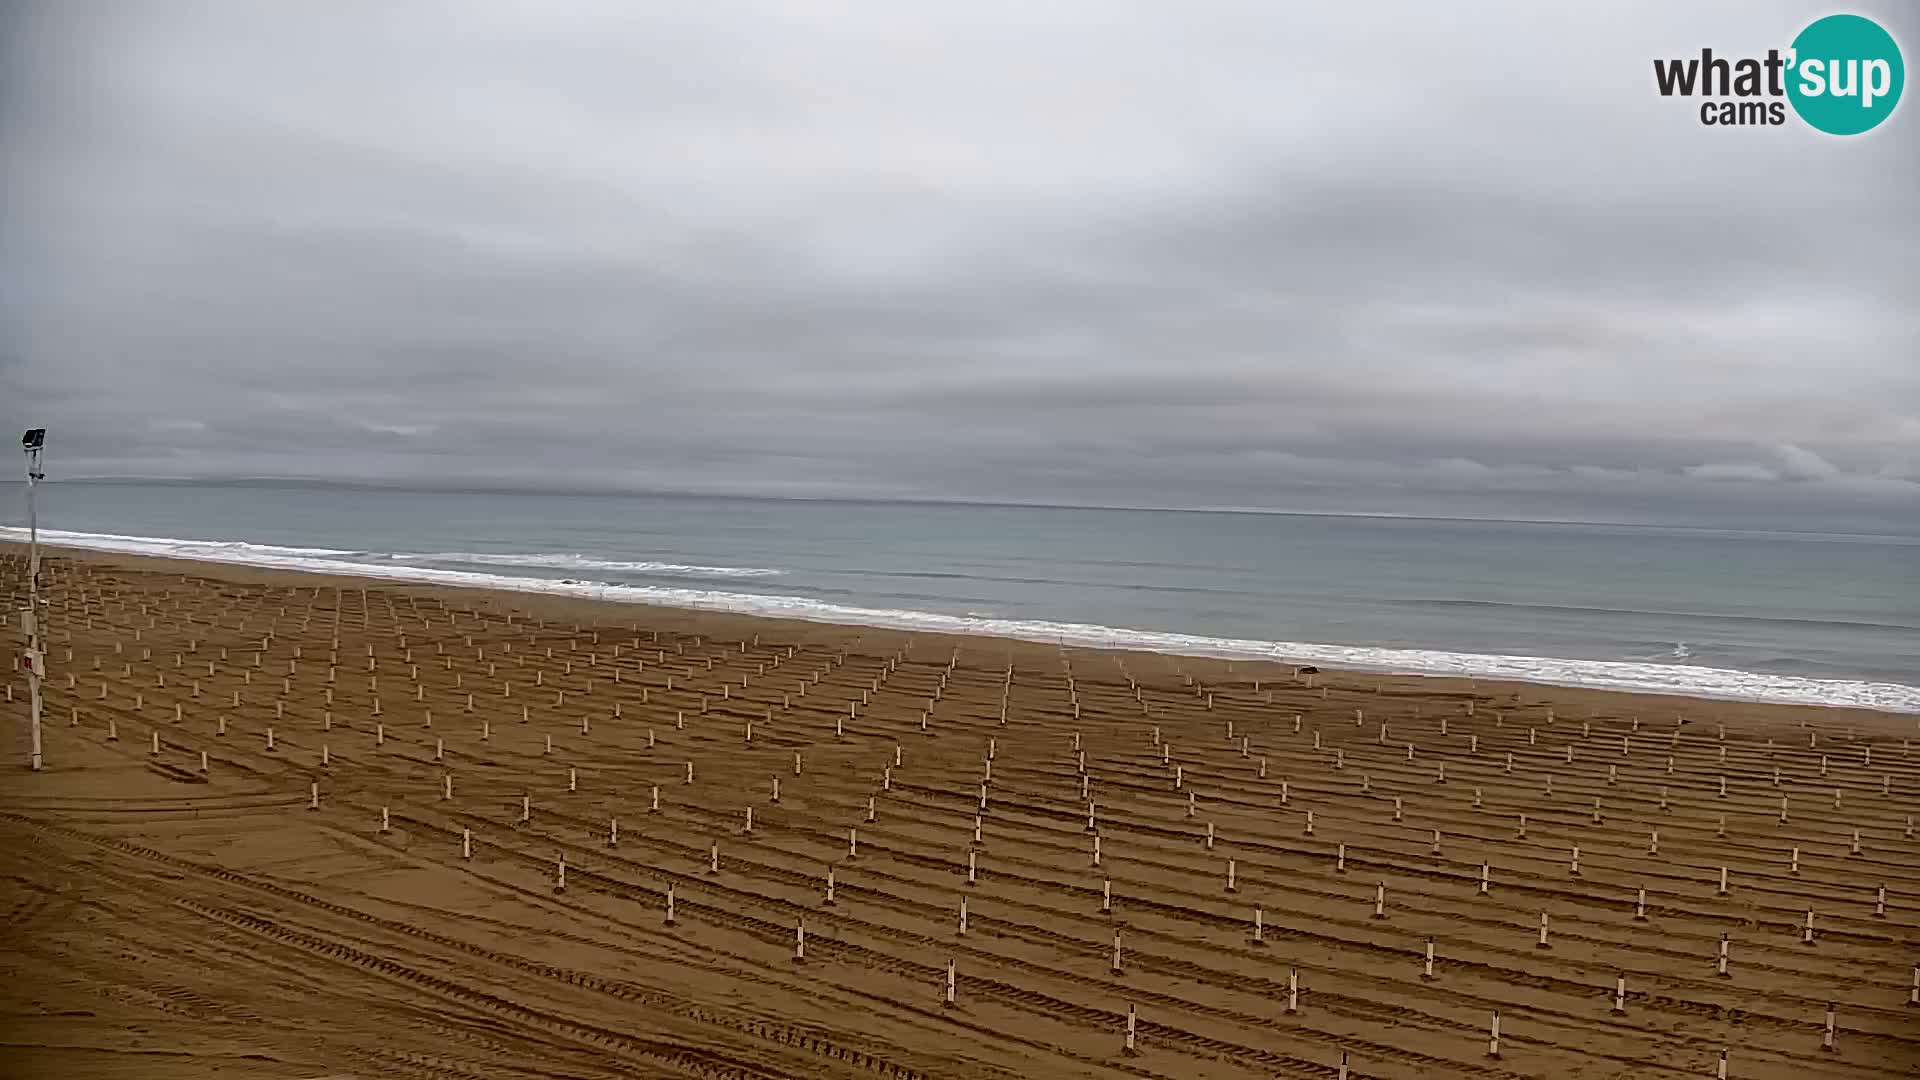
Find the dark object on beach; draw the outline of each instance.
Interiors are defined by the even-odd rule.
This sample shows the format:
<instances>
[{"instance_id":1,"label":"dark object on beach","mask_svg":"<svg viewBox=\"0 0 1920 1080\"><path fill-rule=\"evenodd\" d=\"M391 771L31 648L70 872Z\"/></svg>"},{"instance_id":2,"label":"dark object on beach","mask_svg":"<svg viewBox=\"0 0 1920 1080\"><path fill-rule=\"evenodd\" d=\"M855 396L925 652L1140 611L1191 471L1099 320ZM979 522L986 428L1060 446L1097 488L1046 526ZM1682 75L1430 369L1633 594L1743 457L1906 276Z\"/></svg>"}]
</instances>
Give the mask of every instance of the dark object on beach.
<instances>
[{"instance_id":1,"label":"dark object on beach","mask_svg":"<svg viewBox=\"0 0 1920 1080\"><path fill-rule=\"evenodd\" d=\"M1314 666L1303 666L1296 669L1296 674L1317 674L1320 670Z\"/></svg>"}]
</instances>

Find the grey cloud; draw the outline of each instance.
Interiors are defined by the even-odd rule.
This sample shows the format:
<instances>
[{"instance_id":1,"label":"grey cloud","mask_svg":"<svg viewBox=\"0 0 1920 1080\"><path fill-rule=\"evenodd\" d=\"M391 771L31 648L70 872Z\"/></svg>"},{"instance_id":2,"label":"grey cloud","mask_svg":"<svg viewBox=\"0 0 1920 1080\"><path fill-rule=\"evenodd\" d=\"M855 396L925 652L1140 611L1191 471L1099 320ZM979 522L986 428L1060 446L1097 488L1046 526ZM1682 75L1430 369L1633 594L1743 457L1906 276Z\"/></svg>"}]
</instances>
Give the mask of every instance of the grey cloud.
<instances>
[{"instance_id":1,"label":"grey cloud","mask_svg":"<svg viewBox=\"0 0 1920 1080\"><path fill-rule=\"evenodd\" d=\"M1518 3L1401 12L1391 35L1349 5L1051 6L914 4L812 10L748 2L675 9L588 2L535 6L477 1L455 4L39 3L7 9L0 79L0 420L51 426L55 474L287 474L459 480L561 471L597 484L732 491L1263 506L1335 489L1375 509L1465 494L1738 503L1786 513L1844 503L1920 518L1920 146L1911 102L1880 133L1840 142L1797 128L1711 131L1651 88L1652 57L1779 45L1825 8L1799 3L1545 9ZM1873 9L1904 41L1920 41L1910 9Z\"/></svg>"},{"instance_id":2,"label":"grey cloud","mask_svg":"<svg viewBox=\"0 0 1920 1080\"><path fill-rule=\"evenodd\" d=\"M1777 448L1783 467L1782 474L1799 479L1825 480L1840 475L1840 470L1818 455L1799 446L1784 444Z\"/></svg>"},{"instance_id":3,"label":"grey cloud","mask_svg":"<svg viewBox=\"0 0 1920 1080\"><path fill-rule=\"evenodd\" d=\"M1781 474L1776 470L1763 465L1748 463L1710 463L1688 467L1683 470L1684 475L1695 478L1714 481L1754 481L1765 482L1778 480Z\"/></svg>"}]
</instances>

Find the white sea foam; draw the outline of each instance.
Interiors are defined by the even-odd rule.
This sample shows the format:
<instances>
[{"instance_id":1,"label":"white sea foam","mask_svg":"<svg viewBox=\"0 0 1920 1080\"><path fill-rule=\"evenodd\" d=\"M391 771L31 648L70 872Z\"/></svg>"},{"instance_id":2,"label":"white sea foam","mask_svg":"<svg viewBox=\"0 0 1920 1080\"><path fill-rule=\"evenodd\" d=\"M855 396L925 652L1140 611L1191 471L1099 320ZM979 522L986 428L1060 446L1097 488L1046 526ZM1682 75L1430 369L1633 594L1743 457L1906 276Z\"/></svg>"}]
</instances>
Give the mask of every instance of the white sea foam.
<instances>
[{"instance_id":1,"label":"white sea foam","mask_svg":"<svg viewBox=\"0 0 1920 1080\"><path fill-rule=\"evenodd\" d=\"M964 616L827 603L803 597L747 594L663 586L605 585L383 562L360 562L336 557L360 553L254 544L43 531L46 543L89 549L458 586L503 589L929 632L991 635L1049 643L1140 650L1232 659L1253 659L1410 674L1517 680L1562 685L1768 702L1845 706L1920 713L1920 686L1845 680L1830 680L1670 663L1626 662L1342 646L1143 631L1088 624ZM0 536L24 540L24 529L0 527Z\"/></svg>"}]
</instances>

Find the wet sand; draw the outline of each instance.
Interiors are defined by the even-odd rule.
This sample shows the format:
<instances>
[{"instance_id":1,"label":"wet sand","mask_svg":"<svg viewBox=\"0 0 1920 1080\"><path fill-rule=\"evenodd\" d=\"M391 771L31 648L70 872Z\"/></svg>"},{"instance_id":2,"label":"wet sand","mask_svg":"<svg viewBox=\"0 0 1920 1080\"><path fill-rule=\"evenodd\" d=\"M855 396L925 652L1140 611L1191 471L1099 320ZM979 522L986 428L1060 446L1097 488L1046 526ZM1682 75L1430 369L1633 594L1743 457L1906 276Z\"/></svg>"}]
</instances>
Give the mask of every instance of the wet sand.
<instances>
[{"instance_id":1,"label":"wet sand","mask_svg":"<svg viewBox=\"0 0 1920 1080\"><path fill-rule=\"evenodd\" d=\"M1920 952L1920 761L1914 716L1433 678L1381 676L895 631L63 551L48 556L47 769L27 773L24 676L9 674L0 809L0 900L7 918L0 1076L456 1077L1334 1077L1344 1053L1354 1076L1711 1076L1725 1046L1730 1077L1911 1075L1920 1061L1920 1008L1907 1005ZM9 608L21 607L22 549L0 546ZM1821 1048L1828 1004L1835 1008L1834 1050ZM1487 1056L1497 1009L1500 1057Z\"/></svg>"}]
</instances>

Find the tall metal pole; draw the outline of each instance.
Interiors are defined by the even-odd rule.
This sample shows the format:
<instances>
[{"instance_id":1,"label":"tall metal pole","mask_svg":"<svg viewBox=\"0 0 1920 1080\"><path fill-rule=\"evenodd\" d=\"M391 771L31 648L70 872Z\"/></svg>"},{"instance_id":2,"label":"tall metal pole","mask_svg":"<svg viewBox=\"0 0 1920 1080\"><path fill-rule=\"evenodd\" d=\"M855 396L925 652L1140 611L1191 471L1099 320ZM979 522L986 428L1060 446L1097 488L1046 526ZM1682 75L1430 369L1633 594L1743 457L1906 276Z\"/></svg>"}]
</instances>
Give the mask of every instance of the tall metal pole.
<instances>
[{"instance_id":1,"label":"tall metal pole","mask_svg":"<svg viewBox=\"0 0 1920 1080\"><path fill-rule=\"evenodd\" d=\"M41 723L42 715L42 700L40 682L43 663L38 643L36 612L31 608L22 614L27 640L27 659L29 688L31 741L30 766L33 771L41 771L43 762Z\"/></svg>"},{"instance_id":2,"label":"tall metal pole","mask_svg":"<svg viewBox=\"0 0 1920 1080\"><path fill-rule=\"evenodd\" d=\"M30 602L37 605L37 586L40 558L37 541L37 516L35 507L34 494L36 483L41 474L37 467L38 451L28 451L26 501L30 538L29 584Z\"/></svg>"},{"instance_id":3,"label":"tall metal pole","mask_svg":"<svg viewBox=\"0 0 1920 1080\"><path fill-rule=\"evenodd\" d=\"M40 681L44 675L44 655L39 643L39 597L38 590L39 552L37 542L37 519L34 503L35 485L44 475L40 468L40 457L44 442L44 429L32 429L22 438L26 459L27 481L26 495L30 540L29 565L29 607L22 615L22 627L26 637L25 666L28 672L31 746L30 766L33 771L40 771L43 764L41 723L42 717L42 699Z\"/></svg>"}]
</instances>

